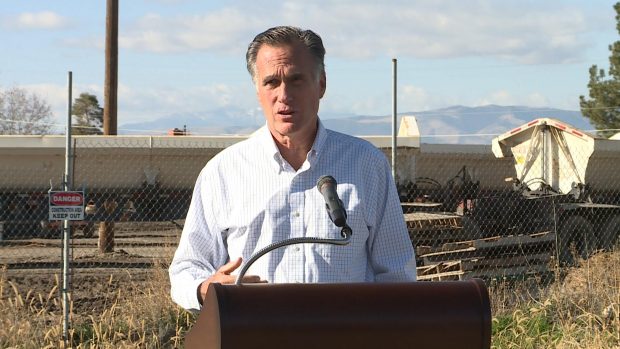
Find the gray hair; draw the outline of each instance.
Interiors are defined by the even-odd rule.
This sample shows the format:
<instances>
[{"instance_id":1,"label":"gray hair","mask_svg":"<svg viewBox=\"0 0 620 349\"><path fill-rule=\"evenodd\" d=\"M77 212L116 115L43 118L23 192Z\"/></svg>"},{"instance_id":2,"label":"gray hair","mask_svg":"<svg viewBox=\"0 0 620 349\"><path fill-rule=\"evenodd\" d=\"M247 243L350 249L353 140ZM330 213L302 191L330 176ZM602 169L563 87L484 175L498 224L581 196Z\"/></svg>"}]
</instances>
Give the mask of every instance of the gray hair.
<instances>
[{"instance_id":1,"label":"gray hair","mask_svg":"<svg viewBox=\"0 0 620 349\"><path fill-rule=\"evenodd\" d=\"M315 78L318 80L320 76L324 71L324 61L325 49L323 45L322 40L319 35L310 30L305 30L291 26L279 26L268 29L257 35L249 45L246 55L246 60L247 68L255 84L257 83L256 78L256 61L258 52L262 45L276 46L289 45L298 42L304 45L309 51L314 58L316 63Z\"/></svg>"}]
</instances>

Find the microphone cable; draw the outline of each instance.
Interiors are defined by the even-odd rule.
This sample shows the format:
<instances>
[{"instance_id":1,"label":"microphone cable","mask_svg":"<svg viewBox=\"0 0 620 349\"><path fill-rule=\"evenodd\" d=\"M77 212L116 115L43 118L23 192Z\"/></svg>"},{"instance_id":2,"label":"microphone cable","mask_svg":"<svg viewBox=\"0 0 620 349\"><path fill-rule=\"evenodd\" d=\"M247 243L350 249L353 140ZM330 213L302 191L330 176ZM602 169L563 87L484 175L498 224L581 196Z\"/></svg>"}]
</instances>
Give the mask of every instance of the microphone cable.
<instances>
[{"instance_id":1,"label":"microphone cable","mask_svg":"<svg viewBox=\"0 0 620 349\"><path fill-rule=\"evenodd\" d=\"M273 243L265 247L253 254L247 262L243 266L236 279L235 285L240 285L245 274L251 265L259 258L265 254L275 249L289 245L305 243L318 243L338 245L344 246L350 243L352 234L351 228L345 224L341 230L342 239L341 239L310 237L304 237L287 239L282 241Z\"/></svg>"}]
</instances>

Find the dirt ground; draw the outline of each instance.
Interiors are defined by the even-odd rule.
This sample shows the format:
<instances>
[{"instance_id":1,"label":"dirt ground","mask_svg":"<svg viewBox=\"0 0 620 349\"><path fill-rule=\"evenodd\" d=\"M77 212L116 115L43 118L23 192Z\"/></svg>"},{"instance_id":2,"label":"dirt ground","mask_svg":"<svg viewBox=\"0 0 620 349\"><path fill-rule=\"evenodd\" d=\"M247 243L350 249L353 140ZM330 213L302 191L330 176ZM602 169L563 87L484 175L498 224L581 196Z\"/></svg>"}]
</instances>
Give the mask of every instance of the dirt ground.
<instances>
[{"instance_id":1,"label":"dirt ground","mask_svg":"<svg viewBox=\"0 0 620 349\"><path fill-rule=\"evenodd\" d=\"M83 238L78 231L70 243L71 265L69 283L74 314L88 314L99 313L106 309L120 290L124 293L128 293L153 279L154 270L166 268L173 254L181 234L181 230L170 222L160 223L123 223L115 225L115 248L113 253L99 254L97 243L98 239L97 234L91 238ZM60 296L63 284L62 269L62 239L26 239L24 240L5 240L0 243L0 269L5 282L15 288L24 296L29 292L35 295L40 294L44 297L54 291ZM1 297L12 296L16 291L5 289ZM166 284L161 287L170 287ZM49 309L53 311L60 309Z\"/></svg>"},{"instance_id":2,"label":"dirt ground","mask_svg":"<svg viewBox=\"0 0 620 349\"><path fill-rule=\"evenodd\" d=\"M101 254L98 250L98 237L86 238L77 232L71 242L71 253L70 288L74 314L97 314L109 308L109 304L119 292L128 293L153 280L155 272L159 272L158 282L166 283L161 286L168 289L167 277L161 277L172 258L181 234L179 227L170 222L126 222L115 224L115 249L113 253ZM14 294L13 287L17 289L20 294L25 295L29 292L35 295L41 294L44 298L54 291L60 297L63 282L62 273L62 239L42 239L7 240L0 241L0 280L6 285L0 297L9 297ZM601 254L582 262L582 268L568 269L563 283L566 289L578 293L586 292L590 286L590 277L585 279L580 269L595 270L616 270L605 266L618 266L619 260L617 254ZM597 276L593 280L601 280L606 277L617 277L617 272ZM9 282L12 286L6 287Z\"/></svg>"}]
</instances>

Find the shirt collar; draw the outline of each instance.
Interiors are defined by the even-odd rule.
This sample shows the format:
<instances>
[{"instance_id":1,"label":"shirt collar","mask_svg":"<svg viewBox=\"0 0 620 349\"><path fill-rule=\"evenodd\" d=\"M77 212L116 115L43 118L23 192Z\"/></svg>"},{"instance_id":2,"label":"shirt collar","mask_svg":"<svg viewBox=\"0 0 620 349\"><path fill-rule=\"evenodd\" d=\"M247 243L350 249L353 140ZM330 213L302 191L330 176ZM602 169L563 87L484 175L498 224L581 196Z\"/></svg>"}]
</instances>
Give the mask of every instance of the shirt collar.
<instances>
[{"instance_id":1,"label":"shirt collar","mask_svg":"<svg viewBox=\"0 0 620 349\"><path fill-rule=\"evenodd\" d=\"M283 169L285 160L283 159L275 142L268 128L267 124L256 131L253 135L262 149L269 158L273 159L272 163L275 169L279 172ZM317 133L313 144L307 158L310 164L313 165L321 152L327 139L327 130L319 118L318 120Z\"/></svg>"},{"instance_id":2,"label":"shirt collar","mask_svg":"<svg viewBox=\"0 0 620 349\"><path fill-rule=\"evenodd\" d=\"M318 121L317 134L315 138L314 142L309 154L309 159L312 166L315 162L325 145L327 137L327 130L324 126L320 119Z\"/></svg>"}]
</instances>

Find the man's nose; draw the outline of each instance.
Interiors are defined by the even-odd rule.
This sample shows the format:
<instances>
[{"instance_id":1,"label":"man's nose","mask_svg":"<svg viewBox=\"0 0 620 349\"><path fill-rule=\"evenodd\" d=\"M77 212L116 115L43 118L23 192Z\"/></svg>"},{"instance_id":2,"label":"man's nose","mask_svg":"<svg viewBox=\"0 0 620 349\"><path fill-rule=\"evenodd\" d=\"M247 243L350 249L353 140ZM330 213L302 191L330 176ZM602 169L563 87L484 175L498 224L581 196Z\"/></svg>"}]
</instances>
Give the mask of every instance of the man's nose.
<instances>
[{"instance_id":1,"label":"man's nose","mask_svg":"<svg viewBox=\"0 0 620 349\"><path fill-rule=\"evenodd\" d=\"M281 83L279 90L278 97L278 101L284 103L288 103L288 102L292 101L292 86L289 86L291 85L285 83Z\"/></svg>"}]
</instances>

